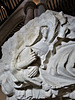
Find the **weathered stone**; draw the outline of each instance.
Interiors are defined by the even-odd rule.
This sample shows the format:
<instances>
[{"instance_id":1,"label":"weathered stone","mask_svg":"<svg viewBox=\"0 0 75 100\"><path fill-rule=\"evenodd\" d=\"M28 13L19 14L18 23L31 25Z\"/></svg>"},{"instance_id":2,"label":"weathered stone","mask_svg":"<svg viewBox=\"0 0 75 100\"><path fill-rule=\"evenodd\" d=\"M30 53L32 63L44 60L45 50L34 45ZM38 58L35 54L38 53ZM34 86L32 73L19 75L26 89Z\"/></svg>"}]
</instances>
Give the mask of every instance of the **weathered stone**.
<instances>
[{"instance_id":1,"label":"weathered stone","mask_svg":"<svg viewBox=\"0 0 75 100\"><path fill-rule=\"evenodd\" d=\"M2 91L7 95L11 97L7 97L7 100L11 100L15 98L15 100L19 100L18 99L22 100L44 99L49 97L56 98L58 95L58 98L63 97L69 97L73 99L75 99L74 93L75 87L75 22L75 18L71 16L64 15L62 12L58 13L50 11L46 11L46 12L41 15L41 16L36 18L32 20L24 26L17 32L7 41L6 41L2 47L2 58L0 61L0 83L2 87ZM66 19L67 17L67 21Z\"/></svg>"}]
</instances>

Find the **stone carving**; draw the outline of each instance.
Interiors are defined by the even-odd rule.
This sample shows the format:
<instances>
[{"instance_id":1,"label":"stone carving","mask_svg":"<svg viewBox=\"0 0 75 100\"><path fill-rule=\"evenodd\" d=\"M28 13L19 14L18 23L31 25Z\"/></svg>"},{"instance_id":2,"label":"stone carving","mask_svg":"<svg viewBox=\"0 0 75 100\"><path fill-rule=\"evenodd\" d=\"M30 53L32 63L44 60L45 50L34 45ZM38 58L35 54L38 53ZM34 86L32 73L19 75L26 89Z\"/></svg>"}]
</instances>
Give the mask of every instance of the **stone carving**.
<instances>
[{"instance_id":1,"label":"stone carving","mask_svg":"<svg viewBox=\"0 0 75 100\"><path fill-rule=\"evenodd\" d=\"M2 66L3 70L0 71L0 83L2 87L2 91L7 95L7 100L19 100L17 99L24 100L43 99L47 98L49 97L54 98L57 96L65 97L69 97L73 99L75 99L74 95L75 79L75 18L73 17L64 15L62 12L58 13L57 13L50 11L46 11L46 12L41 15L41 16L34 19L24 26L17 32L7 41L6 41L2 47L2 51L3 55L1 60L0 61L0 69ZM61 89L66 89L66 92L60 92ZM68 91L70 90L70 85L72 91Z\"/></svg>"}]
</instances>

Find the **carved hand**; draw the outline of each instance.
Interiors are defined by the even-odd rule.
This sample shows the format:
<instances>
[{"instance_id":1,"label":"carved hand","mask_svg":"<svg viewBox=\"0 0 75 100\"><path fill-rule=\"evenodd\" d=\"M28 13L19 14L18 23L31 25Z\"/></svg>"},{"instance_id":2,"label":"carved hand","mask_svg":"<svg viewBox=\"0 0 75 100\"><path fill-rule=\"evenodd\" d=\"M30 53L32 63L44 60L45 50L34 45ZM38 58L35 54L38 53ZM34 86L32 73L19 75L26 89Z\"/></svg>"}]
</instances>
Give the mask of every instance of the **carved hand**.
<instances>
[{"instance_id":1,"label":"carved hand","mask_svg":"<svg viewBox=\"0 0 75 100\"><path fill-rule=\"evenodd\" d=\"M28 76L29 77L31 78L37 75L38 71L39 68L36 66L32 66L34 67L30 66Z\"/></svg>"},{"instance_id":2,"label":"carved hand","mask_svg":"<svg viewBox=\"0 0 75 100\"><path fill-rule=\"evenodd\" d=\"M35 52L33 52L31 48L28 48L24 53L26 53L23 61L17 63L16 67L17 69L25 68L28 67L31 63L34 62L36 59L37 58L37 55L35 54ZM28 49L29 49L29 50ZM28 50L28 51L27 50ZM24 54L23 54L24 55Z\"/></svg>"}]
</instances>

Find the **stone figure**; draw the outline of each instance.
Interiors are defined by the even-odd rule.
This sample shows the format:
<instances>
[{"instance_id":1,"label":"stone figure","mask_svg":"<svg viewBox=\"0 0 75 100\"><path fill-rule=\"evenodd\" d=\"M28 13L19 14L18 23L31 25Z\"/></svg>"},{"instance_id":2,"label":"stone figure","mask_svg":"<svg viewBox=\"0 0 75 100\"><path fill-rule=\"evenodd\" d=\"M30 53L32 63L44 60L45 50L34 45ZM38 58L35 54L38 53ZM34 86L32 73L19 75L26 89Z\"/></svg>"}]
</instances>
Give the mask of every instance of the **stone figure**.
<instances>
[{"instance_id":1,"label":"stone figure","mask_svg":"<svg viewBox=\"0 0 75 100\"><path fill-rule=\"evenodd\" d=\"M75 18L71 16L65 15L61 11L60 13L49 11L47 11L39 17L36 18L32 20L24 26L17 32L7 41L6 41L2 47L2 51L3 55L1 60L0 61L0 67L4 68L0 71L0 83L2 87L2 91L7 95L7 100L19 100L17 99L24 100L43 99L50 97L51 98L56 98L58 95L59 99L61 95L61 97L69 97L73 99L75 99L74 95L75 85ZM61 89L66 91L65 92L61 91ZM70 87L71 85L71 89L70 91Z\"/></svg>"}]
</instances>

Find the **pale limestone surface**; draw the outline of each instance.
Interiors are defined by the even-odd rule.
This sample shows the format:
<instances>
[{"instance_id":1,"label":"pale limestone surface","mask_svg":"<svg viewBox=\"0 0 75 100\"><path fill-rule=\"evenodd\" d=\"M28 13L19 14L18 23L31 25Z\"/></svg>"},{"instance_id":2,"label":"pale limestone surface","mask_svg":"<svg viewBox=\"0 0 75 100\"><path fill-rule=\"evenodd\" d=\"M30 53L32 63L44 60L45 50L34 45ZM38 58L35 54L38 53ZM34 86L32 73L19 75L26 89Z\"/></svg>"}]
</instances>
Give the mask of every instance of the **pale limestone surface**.
<instances>
[{"instance_id":1,"label":"pale limestone surface","mask_svg":"<svg viewBox=\"0 0 75 100\"><path fill-rule=\"evenodd\" d=\"M75 99L74 92L75 94L75 88L72 87L75 87L75 18L70 16L66 16L65 18L63 12L57 13L50 11L46 11L46 12L41 15L41 16L34 19L24 26L17 32L7 41L6 41L2 47L2 53L3 55L1 60L0 61L0 83L2 87L2 91L7 95L7 100L19 100L17 99L24 100L43 99L44 99L48 97L54 98L57 96L66 97L70 97L71 99ZM63 93L62 91L60 92L61 89L66 89L66 92ZM70 85L72 89L71 90L73 91L70 91Z\"/></svg>"}]
</instances>

